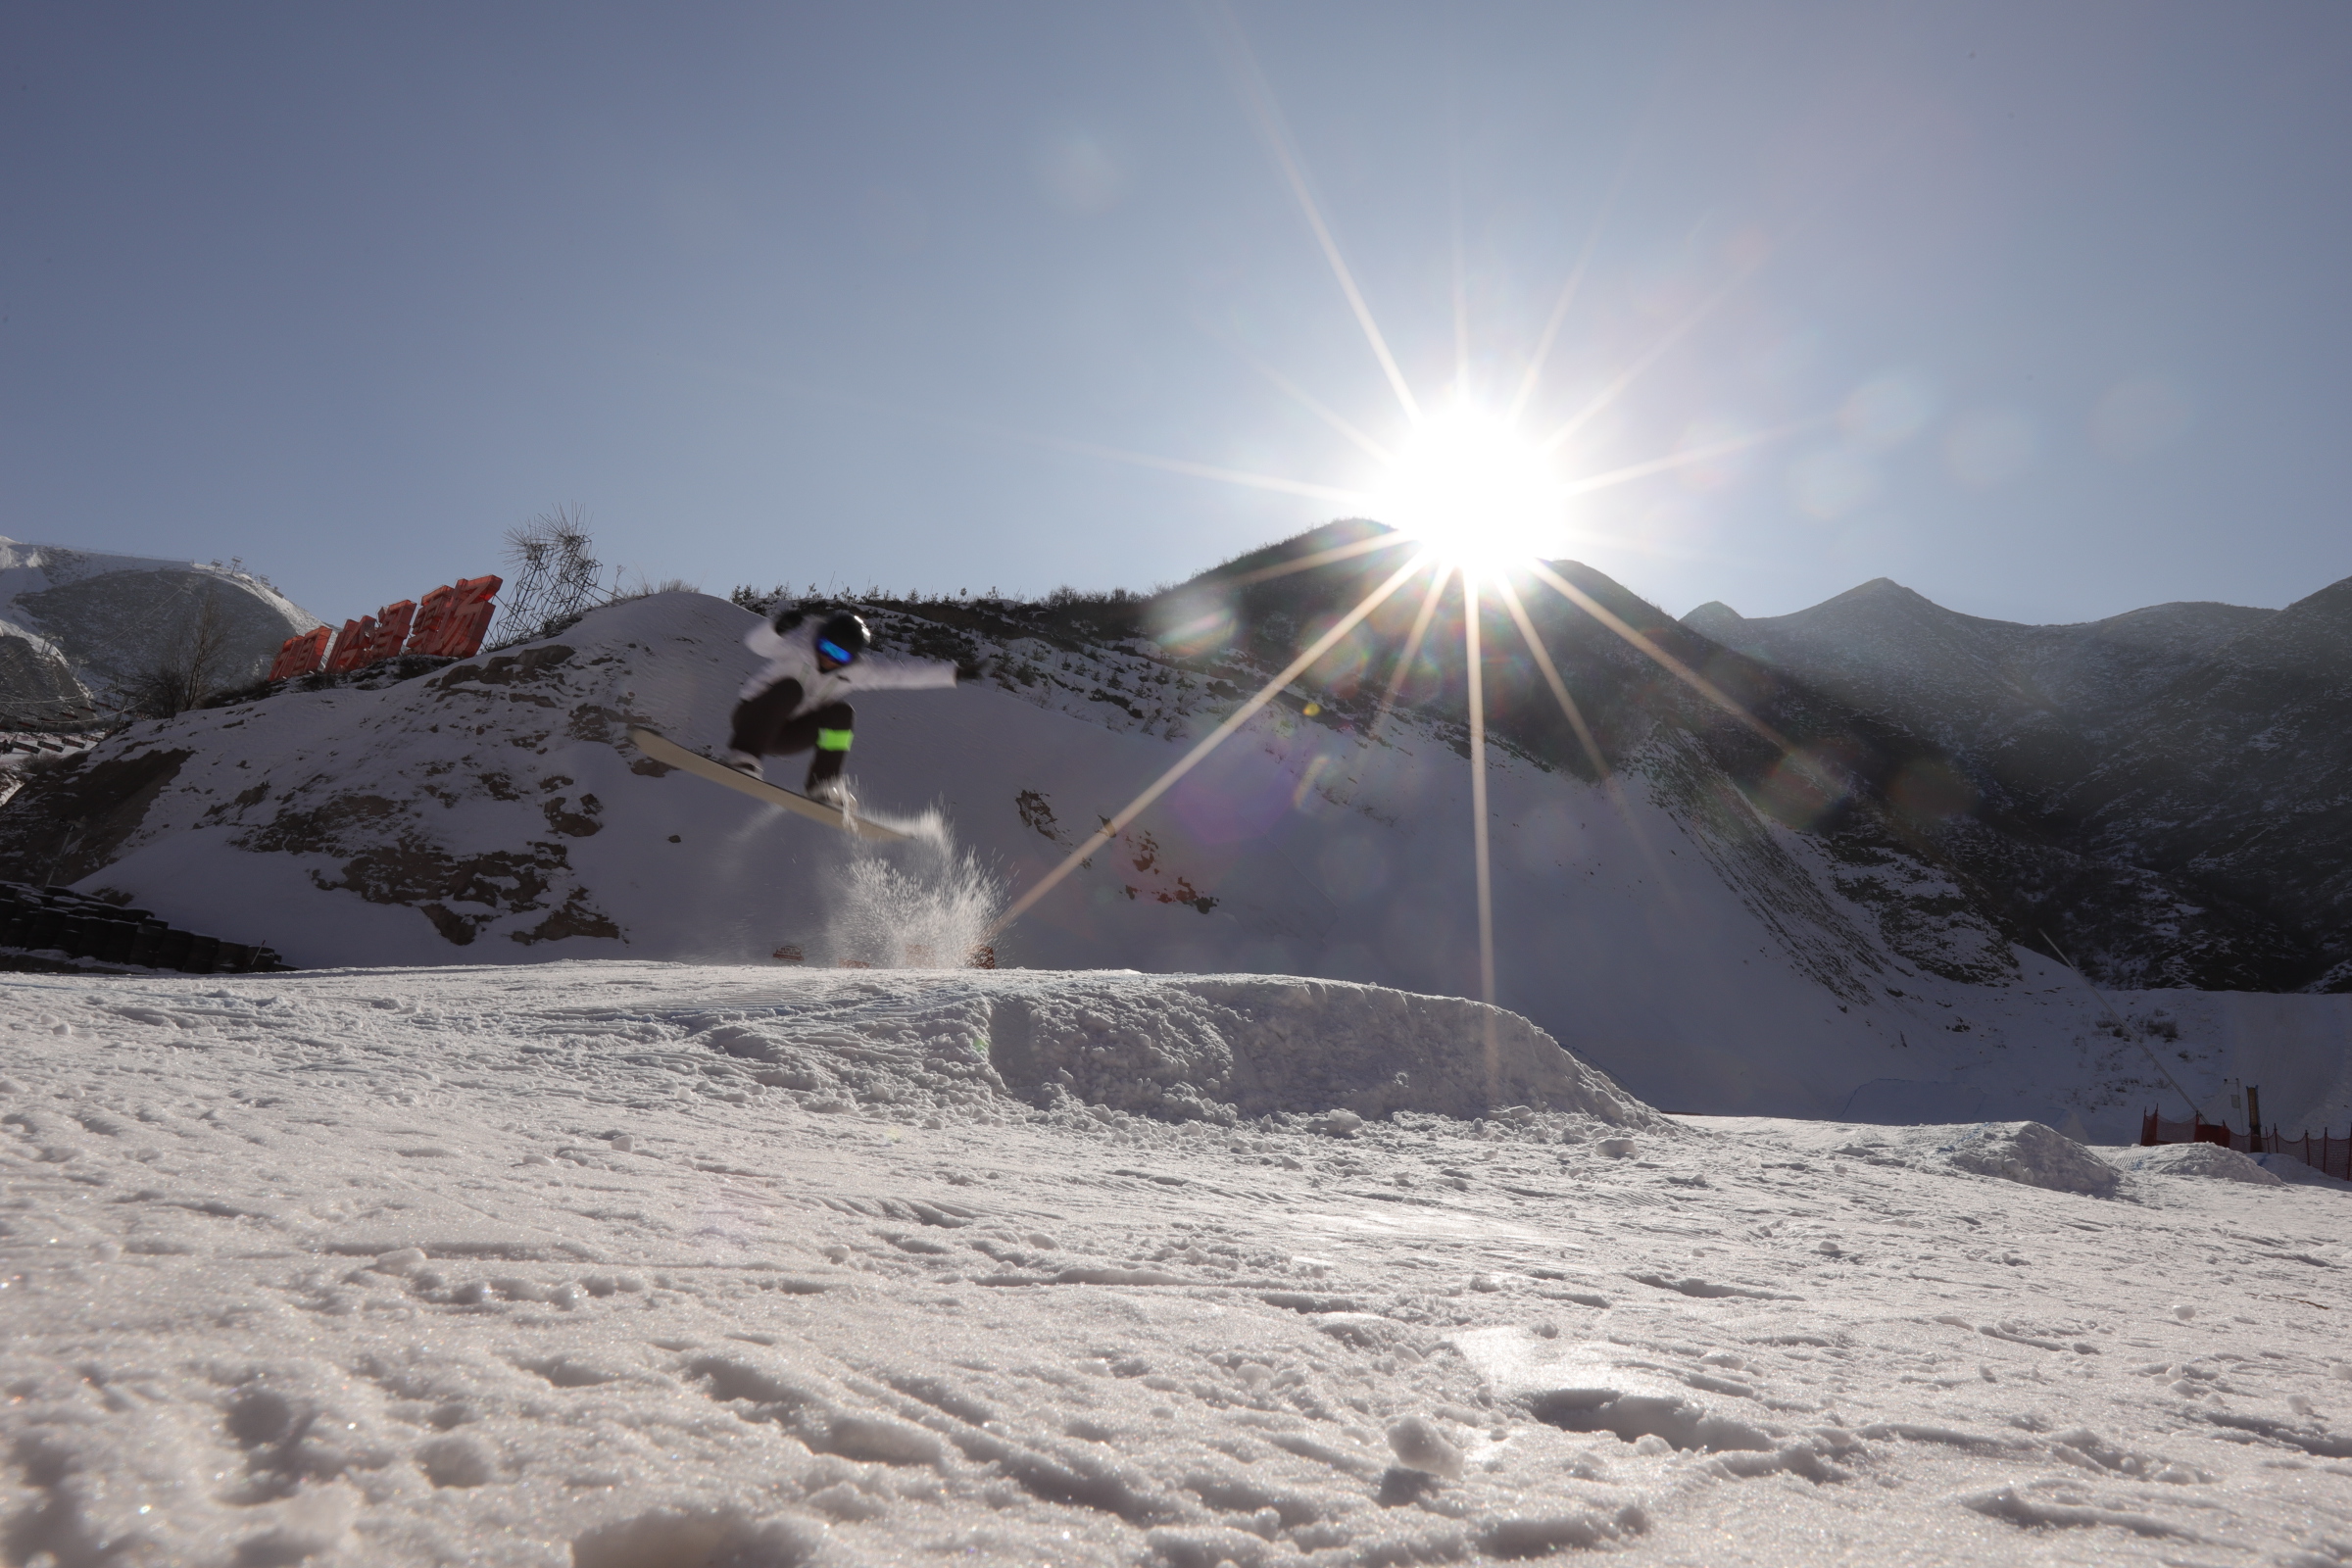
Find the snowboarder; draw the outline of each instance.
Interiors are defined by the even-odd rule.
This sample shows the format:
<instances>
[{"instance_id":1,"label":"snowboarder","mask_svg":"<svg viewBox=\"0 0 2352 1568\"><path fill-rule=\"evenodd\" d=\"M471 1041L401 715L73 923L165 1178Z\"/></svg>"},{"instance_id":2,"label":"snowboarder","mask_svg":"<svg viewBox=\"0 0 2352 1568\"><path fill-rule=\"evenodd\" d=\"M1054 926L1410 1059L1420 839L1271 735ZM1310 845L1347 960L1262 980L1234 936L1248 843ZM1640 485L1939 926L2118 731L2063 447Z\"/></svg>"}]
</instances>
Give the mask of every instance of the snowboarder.
<instances>
[{"instance_id":1,"label":"snowboarder","mask_svg":"<svg viewBox=\"0 0 2352 1568\"><path fill-rule=\"evenodd\" d=\"M853 738L854 710L844 698L851 689L949 688L966 674L951 662L877 658L869 654L870 633L862 618L845 610L815 621L787 605L743 639L768 662L743 685L733 714L727 764L757 778L762 777L760 758L813 750L803 791L809 799L847 810L853 806L843 775Z\"/></svg>"}]
</instances>

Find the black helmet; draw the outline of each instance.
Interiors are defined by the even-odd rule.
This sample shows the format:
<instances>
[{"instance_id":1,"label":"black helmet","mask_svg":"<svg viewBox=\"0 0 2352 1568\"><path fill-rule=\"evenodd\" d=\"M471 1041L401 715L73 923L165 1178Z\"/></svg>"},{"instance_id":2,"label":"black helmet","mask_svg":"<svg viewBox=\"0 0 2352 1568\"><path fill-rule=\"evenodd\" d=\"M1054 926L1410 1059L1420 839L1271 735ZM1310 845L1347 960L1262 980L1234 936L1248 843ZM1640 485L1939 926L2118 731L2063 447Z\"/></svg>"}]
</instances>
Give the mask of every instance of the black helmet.
<instances>
[{"instance_id":1,"label":"black helmet","mask_svg":"<svg viewBox=\"0 0 2352 1568\"><path fill-rule=\"evenodd\" d=\"M844 611L827 617L817 628L814 639L818 651L838 663L851 663L870 647L870 633L864 621L855 613Z\"/></svg>"}]
</instances>

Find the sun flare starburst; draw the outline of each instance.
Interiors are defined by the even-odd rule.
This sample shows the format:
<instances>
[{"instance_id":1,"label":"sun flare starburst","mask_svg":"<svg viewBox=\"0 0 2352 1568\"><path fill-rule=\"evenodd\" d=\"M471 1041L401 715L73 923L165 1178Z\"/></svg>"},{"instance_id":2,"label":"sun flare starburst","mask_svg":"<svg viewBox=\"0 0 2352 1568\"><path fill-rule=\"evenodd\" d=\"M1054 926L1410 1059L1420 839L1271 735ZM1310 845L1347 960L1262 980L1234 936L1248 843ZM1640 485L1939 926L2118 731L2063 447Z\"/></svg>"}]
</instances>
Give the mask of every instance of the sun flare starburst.
<instances>
[{"instance_id":1,"label":"sun flare starburst","mask_svg":"<svg viewBox=\"0 0 2352 1568\"><path fill-rule=\"evenodd\" d=\"M1445 563L1486 574L1547 553L1557 546L1564 524L1565 489L1542 447L1519 436L1506 420L1468 406L1428 417L1415 425L1375 492L1373 516L1414 537Z\"/></svg>"},{"instance_id":2,"label":"sun flare starburst","mask_svg":"<svg viewBox=\"0 0 2352 1568\"><path fill-rule=\"evenodd\" d=\"M1241 96L1319 246L1409 429L1395 449L1366 433L1279 371L1244 353L1256 369L1383 466L1375 485L1363 492L1065 441L1048 443L1151 468L1340 502L1396 531L1321 548L1224 580L1227 589L1396 549L1409 558L1163 773L1020 896L990 929L990 939L1043 898L1294 682L1310 673L1409 579L1429 573L1422 601L1369 725L1374 737L1397 701L1448 589L1459 598L1471 770L1472 862L1478 910L1478 985L1482 1001L1495 1002L1496 968L1486 767L1486 664L1518 657L1482 636L1482 600L1504 610L1612 802L1648 853L1603 751L1514 584L1514 577L1551 591L1781 751L1826 788L1836 788L1802 753L1685 662L1550 566L1573 536L1567 518L1572 500L1785 437L1812 419L1563 478L1553 457L1744 283L1762 262L1763 251L1617 372L1546 440L1532 440L1518 431L1592 258L1600 220L1554 305L1506 412L1488 412L1472 400L1460 244L1455 249L1456 385L1463 401L1437 411L1417 399L1326 222L1268 84L1231 12L1218 5L1208 12ZM1233 634L1233 615L1222 610L1186 628L1205 645ZM1486 1041L1491 1093L1500 1090L1492 1015ZM1303 803L1315 775L1310 766L1293 800Z\"/></svg>"}]
</instances>

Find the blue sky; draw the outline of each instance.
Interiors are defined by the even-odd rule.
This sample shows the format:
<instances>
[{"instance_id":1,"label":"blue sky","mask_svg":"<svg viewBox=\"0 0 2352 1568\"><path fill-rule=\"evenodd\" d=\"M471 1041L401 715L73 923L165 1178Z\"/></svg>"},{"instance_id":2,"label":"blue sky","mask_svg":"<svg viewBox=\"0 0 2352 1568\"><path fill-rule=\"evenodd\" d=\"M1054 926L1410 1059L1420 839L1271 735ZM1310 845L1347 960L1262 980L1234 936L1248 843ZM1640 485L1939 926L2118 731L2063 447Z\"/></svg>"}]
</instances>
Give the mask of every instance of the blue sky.
<instances>
[{"instance_id":1,"label":"blue sky","mask_svg":"<svg viewBox=\"0 0 2352 1568\"><path fill-rule=\"evenodd\" d=\"M1345 489L1365 484L1372 461L1274 379L1283 377L1381 443L1400 437L1404 416L1250 111L1254 71L1370 311L1418 399L1508 403L1578 256L1591 253L1523 423L1543 435L1642 368L1555 455L1569 476L1784 430L1756 447L1578 499L1568 550L1679 613L1708 599L1778 614L1883 574L1979 615L2071 621L2178 598L2278 605L2350 572L2352 220L2340 162L2352 139L2352 12L2338 5L1521 5L127 6L18 2L0 20L0 531L17 538L248 564L330 621L498 564L501 534L555 502L585 508L607 560L657 578L980 592L1163 583L1350 508L1111 459L1105 449Z\"/></svg>"}]
</instances>

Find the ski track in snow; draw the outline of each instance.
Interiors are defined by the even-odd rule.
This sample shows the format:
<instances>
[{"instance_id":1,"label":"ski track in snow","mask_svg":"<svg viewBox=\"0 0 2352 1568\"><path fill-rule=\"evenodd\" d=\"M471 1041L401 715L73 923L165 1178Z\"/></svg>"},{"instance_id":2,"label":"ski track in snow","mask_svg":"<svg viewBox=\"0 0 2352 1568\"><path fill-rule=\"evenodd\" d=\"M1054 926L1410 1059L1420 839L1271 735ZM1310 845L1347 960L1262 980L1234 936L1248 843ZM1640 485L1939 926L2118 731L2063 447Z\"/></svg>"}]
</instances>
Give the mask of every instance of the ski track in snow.
<instances>
[{"instance_id":1,"label":"ski track in snow","mask_svg":"<svg viewBox=\"0 0 2352 1568\"><path fill-rule=\"evenodd\" d=\"M1249 976L1244 991L1144 975L794 973L623 962L167 980L10 976L0 1026L0 1287L9 1473L0 1552L17 1563L660 1565L931 1562L1394 1565L1605 1552L1658 1563L2094 1562L2322 1565L2352 1561L2352 1377L2344 1189L2125 1170L2030 1127L1902 1128L1662 1118L1525 1033L1503 1053L1577 1110L1235 1117L1224 1089L1299 1097L1367 1080L1332 993ZM1351 991L1441 1096L1479 1074L1481 1014L1469 1004ZM1037 1107L1004 1092L990 1018L1028 1017ZM1215 1079L1238 1018L1256 1018L1283 1053ZM1120 1096L1194 1120L1152 1120L1098 1102Z\"/></svg>"}]
</instances>

